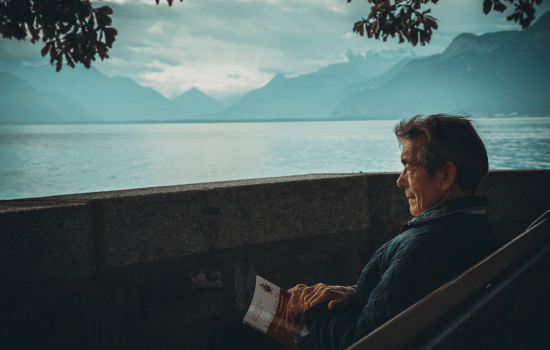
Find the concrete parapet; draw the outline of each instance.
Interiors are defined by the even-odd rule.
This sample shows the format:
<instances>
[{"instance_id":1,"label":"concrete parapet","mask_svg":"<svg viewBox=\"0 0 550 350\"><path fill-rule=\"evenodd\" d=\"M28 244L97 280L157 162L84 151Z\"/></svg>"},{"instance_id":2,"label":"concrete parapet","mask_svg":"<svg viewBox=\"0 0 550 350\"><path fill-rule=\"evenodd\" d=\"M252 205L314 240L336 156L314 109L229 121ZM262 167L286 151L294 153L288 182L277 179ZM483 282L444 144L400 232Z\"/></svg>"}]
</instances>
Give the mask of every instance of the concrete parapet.
<instances>
[{"instance_id":1,"label":"concrete parapet","mask_svg":"<svg viewBox=\"0 0 550 350\"><path fill-rule=\"evenodd\" d=\"M202 349L206 335L216 322L244 315L251 300L256 273L285 289L299 283L355 284L363 267L381 245L398 234L401 225L412 218L403 189L396 187L398 173L369 173L362 174L312 175L174 186L17 200L0 202L0 348L31 348L38 343L57 348L166 348ZM487 214L500 245L527 229L529 224L550 207L550 170L505 170L489 172L476 193L487 196L492 207Z\"/></svg>"},{"instance_id":2,"label":"concrete parapet","mask_svg":"<svg viewBox=\"0 0 550 350\"><path fill-rule=\"evenodd\" d=\"M34 201L30 200L23 202L13 201L0 203L0 285L49 279L60 280L87 277L91 276L95 270L94 251L93 222L90 204L82 203L66 203L55 201Z\"/></svg>"},{"instance_id":3,"label":"concrete parapet","mask_svg":"<svg viewBox=\"0 0 550 350\"><path fill-rule=\"evenodd\" d=\"M182 186L178 192L150 193L123 197L102 199L105 251L105 268L112 268L212 251L277 241L368 229L371 225L368 213L367 183L365 176L310 176L281 179L271 179L235 182L232 187L219 187L198 190L193 186Z\"/></svg>"},{"instance_id":4,"label":"concrete parapet","mask_svg":"<svg viewBox=\"0 0 550 350\"><path fill-rule=\"evenodd\" d=\"M8 244L1 245L6 249L4 267L3 272L13 277L0 279L1 284L40 279L48 276L25 264L37 261L56 261L42 269L58 267L60 271L50 274L71 277L83 277L94 269L114 268L229 248L350 231L365 230L372 226L369 214L366 175L313 175L176 186L50 197L25 200L0 201L0 218L10 224L2 229L2 236L11 237ZM67 273L66 259L59 259L58 255L71 253L82 257L87 263L69 264L79 272ZM41 245L45 250L32 254L33 259L17 253L18 249L35 249ZM58 238L62 234L78 244L78 248L69 246ZM59 245L50 249L41 243L44 239ZM68 226L73 220L78 227ZM94 248L96 264L92 264ZM63 229L56 231L57 224ZM86 257L80 252L86 250Z\"/></svg>"},{"instance_id":5,"label":"concrete parapet","mask_svg":"<svg viewBox=\"0 0 550 350\"><path fill-rule=\"evenodd\" d=\"M487 213L498 242L501 247L526 229L528 225L550 208L550 170L494 170L489 172L480 185L477 192L487 197L492 207Z\"/></svg>"}]
</instances>

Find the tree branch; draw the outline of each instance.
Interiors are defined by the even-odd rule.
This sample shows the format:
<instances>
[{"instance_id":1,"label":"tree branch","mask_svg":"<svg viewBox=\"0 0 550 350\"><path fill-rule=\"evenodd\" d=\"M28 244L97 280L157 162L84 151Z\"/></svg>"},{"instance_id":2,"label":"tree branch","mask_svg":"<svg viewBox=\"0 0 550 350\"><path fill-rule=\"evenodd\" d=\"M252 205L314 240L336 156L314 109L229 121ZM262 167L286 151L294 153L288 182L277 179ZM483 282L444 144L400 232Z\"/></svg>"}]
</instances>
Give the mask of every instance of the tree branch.
<instances>
[{"instance_id":1,"label":"tree branch","mask_svg":"<svg viewBox=\"0 0 550 350\"><path fill-rule=\"evenodd\" d=\"M366 33L368 37L378 39L381 37L385 42L388 36L394 37L397 33L400 44L406 40L415 46L420 42L422 46L430 42L433 31L438 29L437 21L434 17L427 15L430 11L430 9L421 12L422 5L429 3L437 4L438 0L394 0L392 5L391 0L368 0L372 5L367 19L363 18L354 24L352 31L362 36ZM528 27L534 19L535 10L534 5L540 6L543 0L502 0L512 4L515 8L514 13L505 18L509 21L519 22L523 29ZM501 13L508 7L499 0L483 0L483 12L487 15L492 9ZM348 3L353 0L347 0Z\"/></svg>"}]
</instances>

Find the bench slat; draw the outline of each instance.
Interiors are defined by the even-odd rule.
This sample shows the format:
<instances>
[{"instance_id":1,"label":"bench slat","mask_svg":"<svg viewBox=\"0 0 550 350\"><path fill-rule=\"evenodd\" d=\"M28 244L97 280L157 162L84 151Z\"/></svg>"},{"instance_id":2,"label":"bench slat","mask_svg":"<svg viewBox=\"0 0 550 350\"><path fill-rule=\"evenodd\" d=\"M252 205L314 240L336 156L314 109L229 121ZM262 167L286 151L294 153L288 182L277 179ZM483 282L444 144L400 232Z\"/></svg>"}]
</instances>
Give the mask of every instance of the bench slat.
<instances>
[{"instance_id":1,"label":"bench slat","mask_svg":"<svg viewBox=\"0 0 550 350\"><path fill-rule=\"evenodd\" d=\"M524 256L550 237L550 218L545 218L517 237L474 266L398 315L348 348L347 350L371 350L375 349L398 350L408 345L416 338L443 318L464 301L489 284L503 272L508 269Z\"/></svg>"}]
</instances>

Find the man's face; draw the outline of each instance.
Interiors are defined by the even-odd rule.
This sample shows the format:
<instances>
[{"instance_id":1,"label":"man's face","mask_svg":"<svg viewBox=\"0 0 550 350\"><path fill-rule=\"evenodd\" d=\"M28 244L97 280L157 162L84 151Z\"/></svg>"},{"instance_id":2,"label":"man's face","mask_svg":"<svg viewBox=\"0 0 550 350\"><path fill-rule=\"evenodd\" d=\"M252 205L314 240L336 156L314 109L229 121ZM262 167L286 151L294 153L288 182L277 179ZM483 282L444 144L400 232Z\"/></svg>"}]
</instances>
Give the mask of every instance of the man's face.
<instances>
[{"instance_id":1,"label":"man's face","mask_svg":"<svg viewBox=\"0 0 550 350\"><path fill-rule=\"evenodd\" d=\"M414 139L412 140L406 140L402 151L401 160L404 166L404 169L397 182L398 187L404 188L406 196L409 198L410 211L413 216L417 216L426 210L444 201L446 196L444 191L441 189L442 185L441 180L441 173L437 172L433 179L428 178L426 170L422 166L417 165L416 156L422 145L422 139Z\"/></svg>"}]
</instances>

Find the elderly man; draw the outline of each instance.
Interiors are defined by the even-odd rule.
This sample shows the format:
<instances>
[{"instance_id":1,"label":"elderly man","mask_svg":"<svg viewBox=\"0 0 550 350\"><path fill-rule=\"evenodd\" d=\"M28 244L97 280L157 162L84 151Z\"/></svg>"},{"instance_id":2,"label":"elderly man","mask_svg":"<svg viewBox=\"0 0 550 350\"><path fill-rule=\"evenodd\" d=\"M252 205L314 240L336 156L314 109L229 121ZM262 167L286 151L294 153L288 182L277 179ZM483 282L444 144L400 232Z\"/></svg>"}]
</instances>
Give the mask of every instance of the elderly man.
<instances>
[{"instance_id":1,"label":"elderly man","mask_svg":"<svg viewBox=\"0 0 550 350\"><path fill-rule=\"evenodd\" d=\"M356 286L348 287L319 284L311 287L300 284L291 289L291 297L286 313L286 321L295 323L302 322L309 328L309 334L289 349L307 349L330 350L345 349L496 250L496 241L484 210L490 205L485 197L473 195L481 181L488 171L488 160L485 147L469 120L464 117L437 114L426 117L416 116L407 121L403 119L394 129L402 150L401 158L404 168L397 181L397 186L404 189L414 218L404 225L399 234L380 248L363 269ZM258 332L252 333L237 321L218 328L209 338L210 349L249 349L277 349L285 348Z\"/></svg>"}]
</instances>

